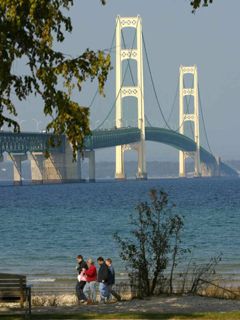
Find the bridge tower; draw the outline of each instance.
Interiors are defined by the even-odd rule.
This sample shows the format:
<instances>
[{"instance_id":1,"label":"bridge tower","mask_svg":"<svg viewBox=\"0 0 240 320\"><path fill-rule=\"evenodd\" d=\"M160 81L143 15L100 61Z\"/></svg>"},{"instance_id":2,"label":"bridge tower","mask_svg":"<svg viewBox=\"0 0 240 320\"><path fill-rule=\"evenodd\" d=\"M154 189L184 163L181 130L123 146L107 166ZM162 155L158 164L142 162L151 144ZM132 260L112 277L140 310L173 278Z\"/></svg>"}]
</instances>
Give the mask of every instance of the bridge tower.
<instances>
[{"instance_id":1,"label":"bridge tower","mask_svg":"<svg viewBox=\"0 0 240 320\"><path fill-rule=\"evenodd\" d=\"M145 129L144 96L143 69L142 37L142 21L140 16L134 17L123 17L117 16L116 23L116 119L115 117L116 124L116 128L120 128L123 126L122 99L128 97L134 97L137 99L138 113L138 127L141 133L141 137L139 142L133 146L129 145L121 145L116 147L116 162L115 179L125 179L124 160L124 152L130 149L135 149L138 153L138 164L137 179L147 179L145 152ZM135 86L124 86L123 83L124 80L122 72L122 62L129 59L134 59L137 63L137 82ZM125 28L135 28L136 32L136 40L137 44L136 48L122 48L122 30Z\"/></svg>"},{"instance_id":2,"label":"bridge tower","mask_svg":"<svg viewBox=\"0 0 240 320\"><path fill-rule=\"evenodd\" d=\"M190 121L194 122L194 140L196 144L196 151L190 152L179 151L179 177L185 177L186 175L185 165L185 161L187 157L193 157L195 163L194 176L201 176L200 155L200 145L199 122L199 108L198 85L198 76L197 69L196 65L192 66L180 66L179 92L179 133L184 134L184 126L185 122ZM194 108L193 113L188 113L184 105L184 96L193 96L194 100ZM193 88L184 88L184 76L187 74L192 74L194 78L193 81Z\"/></svg>"}]
</instances>

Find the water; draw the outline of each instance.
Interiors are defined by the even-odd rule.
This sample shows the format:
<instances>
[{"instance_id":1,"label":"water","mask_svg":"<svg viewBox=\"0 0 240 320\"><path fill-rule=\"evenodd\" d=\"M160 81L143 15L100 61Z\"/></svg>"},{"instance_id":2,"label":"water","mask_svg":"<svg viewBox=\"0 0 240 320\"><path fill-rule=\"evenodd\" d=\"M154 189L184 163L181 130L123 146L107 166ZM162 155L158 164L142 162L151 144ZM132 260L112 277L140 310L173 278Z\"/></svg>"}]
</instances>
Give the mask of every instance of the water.
<instances>
[{"instance_id":1,"label":"water","mask_svg":"<svg viewBox=\"0 0 240 320\"><path fill-rule=\"evenodd\" d=\"M115 266L118 272L124 272L124 266L119 257L118 248L113 239L113 232L118 231L125 236L129 234L129 215L140 200L147 199L148 190L152 188L162 188L168 192L171 200L177 205L176 212L183 214L185 218L184 241L185 246L194 246L193 253L198 262L206 262L210 257L222 252L223 260L219 268L221 274L240 276L240 179L166 179L162 180L136 181L117 182L113 181L94 183L48 185L13 187L1 187L0 200L0 272L7 272L27 274L33 282L38 280L50 282L59 277L63 279L73 276L75 272L75 256L82 253L86 258L90 256L96 259L100 255L113 258Z\"/></svg>"}]
</instances>

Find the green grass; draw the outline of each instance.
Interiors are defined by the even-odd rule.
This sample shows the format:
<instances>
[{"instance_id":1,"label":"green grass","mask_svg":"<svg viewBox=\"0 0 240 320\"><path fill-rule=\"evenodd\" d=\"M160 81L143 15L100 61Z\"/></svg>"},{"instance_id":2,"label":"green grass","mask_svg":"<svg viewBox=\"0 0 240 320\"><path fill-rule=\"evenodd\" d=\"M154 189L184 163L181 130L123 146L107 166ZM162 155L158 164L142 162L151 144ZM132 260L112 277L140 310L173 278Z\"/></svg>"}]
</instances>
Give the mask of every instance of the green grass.
<instances>
[{"instance_id":1,"label":"green grass","mask_svg":"<svg viewBox=\"0 0 240 320\"><path fill-rule=\"evenodd\" d=\"M92 313L70 314L33 314L30 320L50 320L59 319L66 320L97 319L157 319L162 320L160 319L173 320L240 320L240 312L222 312L220 313L202 313L182 314L178 314L170 313L172 314L152 313L135 313L113 314L102 314ZM19 320L26 319L23 315L0 315L0 320Z\"/></svg>"}]
</instances>

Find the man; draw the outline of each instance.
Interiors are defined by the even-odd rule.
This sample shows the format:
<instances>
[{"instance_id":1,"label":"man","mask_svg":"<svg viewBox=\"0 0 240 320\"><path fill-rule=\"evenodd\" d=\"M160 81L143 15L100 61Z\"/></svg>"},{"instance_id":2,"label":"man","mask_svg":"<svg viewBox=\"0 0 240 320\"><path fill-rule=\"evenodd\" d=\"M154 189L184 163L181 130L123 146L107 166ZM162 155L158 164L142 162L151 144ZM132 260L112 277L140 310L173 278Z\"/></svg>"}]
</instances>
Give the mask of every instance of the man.
<instances>
[{"instance_id":1,"label":"man","mask_svg":"<svg viewBox=\"0 0 240 320\"><path fill-rule=\"evenodd\" d=\"M119 302L121 299L121 298L119 294L112 289L114 288L112 288L115 283L115 271L112 264L112 259L108 258L107 260L106 258L106 264L109 270L108 285L109 297L110 299L110 295L111 295L117 299Z\"/></svg>"},{"instance_id":2,"label":"man","mask_svg":"<svg viewBox=\"0 0 240 320\"><path fill-rule=\"evenodd\" d=\"M84 275L85 272L88 268L87 264L84 260L82 255L78 255L76 259L78 264L77 264L76 268L78 272L78 281L76 285L76 294L78 299L78 303L86 302L85 301L85 296L83 292L84 287L86 283L86 279Z\"/></svg>"},{"instance_id":3,"label":"man","mask_svg":"<svg viewBox=\"0 0 240 320\"><path fill-rule=\"evenodd\" d=\"M99 263L98 278L99 286L100 298L100 302L106 303L108 299L109 295L108 289L109 271L107 266L102 256L97 259L98 265Z\"/></svg>"}]
</instances>

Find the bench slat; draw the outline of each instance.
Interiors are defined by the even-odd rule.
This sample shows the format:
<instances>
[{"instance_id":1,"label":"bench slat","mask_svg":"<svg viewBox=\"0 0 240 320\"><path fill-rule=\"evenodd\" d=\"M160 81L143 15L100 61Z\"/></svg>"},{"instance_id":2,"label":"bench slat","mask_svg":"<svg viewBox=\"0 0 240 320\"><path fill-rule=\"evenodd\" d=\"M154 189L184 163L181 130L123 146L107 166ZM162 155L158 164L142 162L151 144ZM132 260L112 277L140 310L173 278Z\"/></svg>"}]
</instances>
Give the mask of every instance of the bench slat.
<instances>
[{"instance_id":1,"label":"bench slat","mask_svg":"<svg viewBox=\"0 0 240 320\"><path fill-rule=\"evenodd\" d=\"M10 274L0 273L0 279L3 279L8 278L6 279L10 278L25 279L26 279L26 276L22 275Z\"/></svg>"},{"instance_id":2,"label":"bench slat","mask_svg":"<svg viewBox=\"0 0 240 320\"><path fill-rule=\"evenodd\" d=\"M9 296L0 297L0 301L12 301L12 300L20 302L20 301L23 302L25 301L24 297L23 297L16 295L7 295Z\"/></svg>"},{"instance_id":3,"label":"bench slat","mask_svg":"<svg viewBox=\"0 0 240 320\"><path fill-rule=\"evenodd\" d=\"M11 275L6 275L8 276L4 275L0 275L0 279L26 279L26 276Z\"/></svg>"},{"instance_id":4,"label":"bench slat","mask_svg":"<svg viewBox=\"0 0 240 320\"><path fill-rule=\"evenodd\" d=\"M0 289L3 287L7 286L11 287L24 288L28 285L24 284L16 283L10 283L4 282L6 283L1 283L0 285Z\"/></svg>"},{"instance_id":5,"label":"bench slat","mask_svg":"<svg viewBox=\"0 0 240 320\"><path fill-rule=\"evenodd\" d=\"M22 278L18 277L3 277L5 278L1 277L0 276L0 281L26 281L26 277Z\"/></svg>"},{"instance_id":6,"label":"bench slat","mask_svg":"<svg viewBox=\"0 0 240 320\"><path fill-rule=\"evenodd\" d=\"M18 292L5 292L2 294L0 294L0 298L2 298L10 296L17 296L23 298L25 297L25 294Z\"/></svg>"},{"instance_id":7,"label":"bench slat","mask_svg":"<svg viewBox=\"0 0 240 320\"><path fill-rule=\"evenodd\" d=\"M29 316L31 313L31 288L28 288L27 285L26 276L13 274L6 274L0 273L0 302L19 302L21 307L24 307L24 302L26 302L27 300L28 306L28 310Z\"/></svg>"},{"instance_id":8,"label":"bench slat","mask_svg":"<svg viewBox=\"0 0 240 320\"><path fill-rule=\"evenodd\" d=\"M3 282L7 281L8 282L26 282L26 279L12 278L7 278L9 279L6 278L4 279L0 279L0 283Z\"/></svg>"},{"instance_id":9,"label":"bench slat","mask_svg":"<svg viewBox=\"0 0 240 320\"><path fill-rule=\"evenodd\" d=\"M4 282L0 282L0 288L6 286L11 286L22 287L26 287L26 282L21 283L21 282L5 281Z\"/></svg>"},{"instance_id":10,"label":"bench slat","mask_svg":"<svg viewBox=\"0 0 240 320\"><path fill-rule=\"evenodd\" d=\"M21 298L17 297L6 297L4 298L0 298L0 301L3 302L20 302Z\"/></svg>"}]
</instances>

